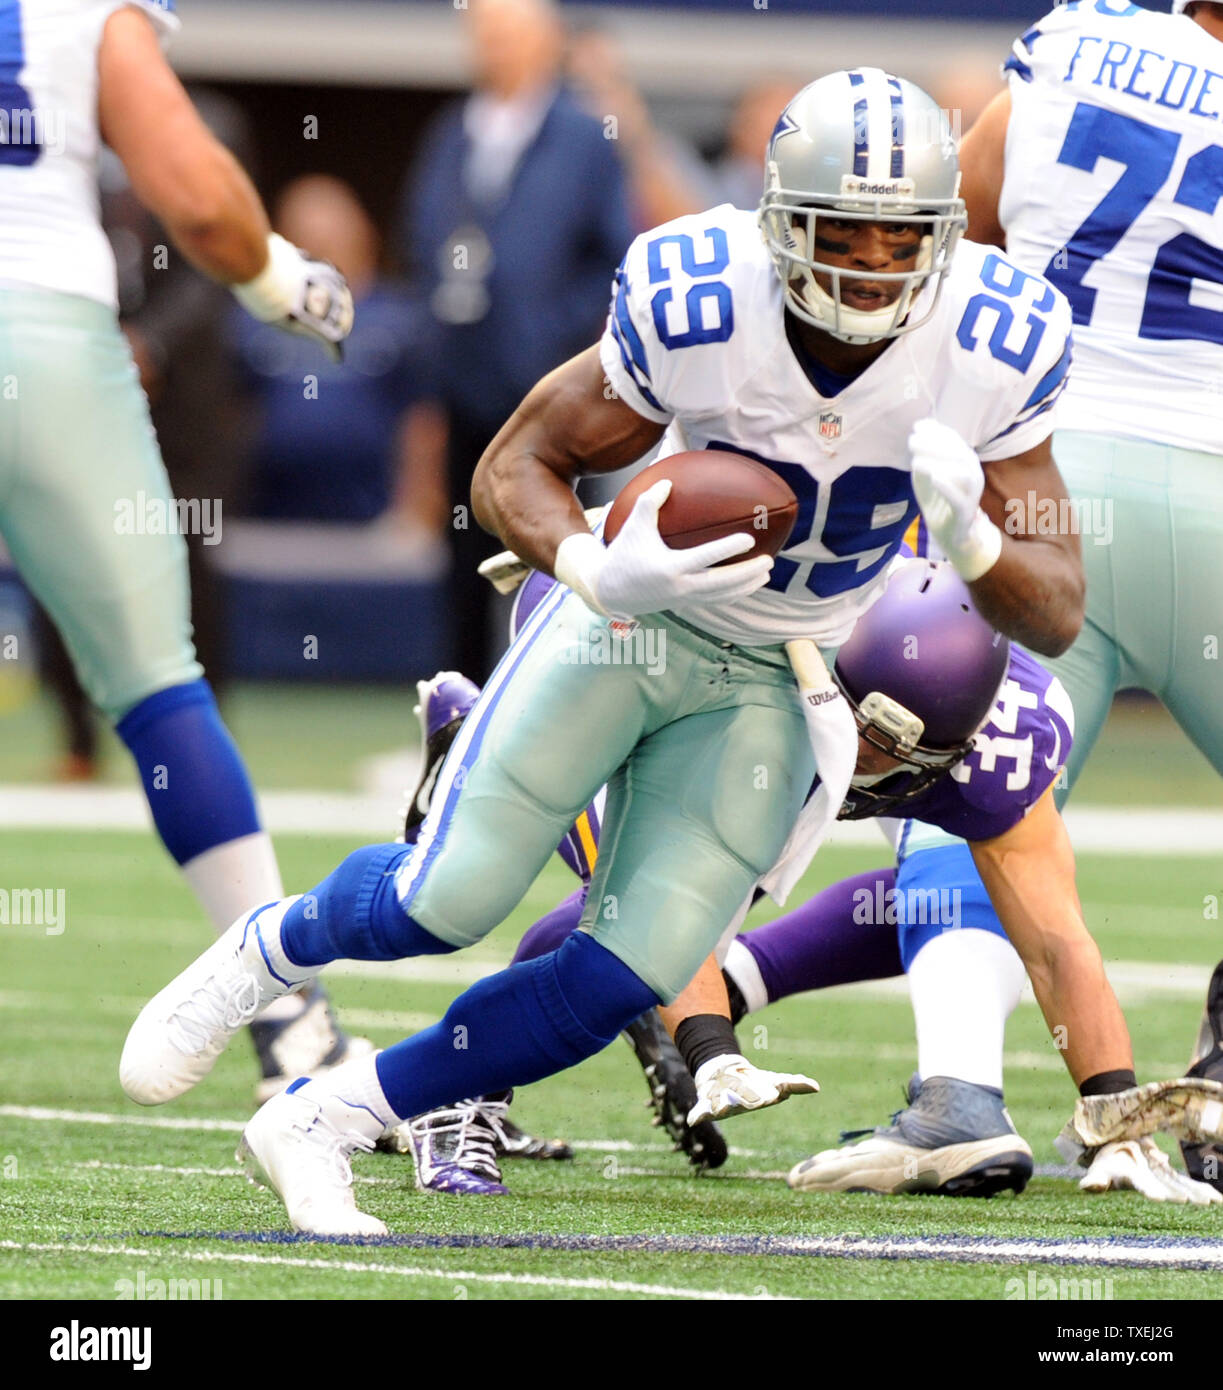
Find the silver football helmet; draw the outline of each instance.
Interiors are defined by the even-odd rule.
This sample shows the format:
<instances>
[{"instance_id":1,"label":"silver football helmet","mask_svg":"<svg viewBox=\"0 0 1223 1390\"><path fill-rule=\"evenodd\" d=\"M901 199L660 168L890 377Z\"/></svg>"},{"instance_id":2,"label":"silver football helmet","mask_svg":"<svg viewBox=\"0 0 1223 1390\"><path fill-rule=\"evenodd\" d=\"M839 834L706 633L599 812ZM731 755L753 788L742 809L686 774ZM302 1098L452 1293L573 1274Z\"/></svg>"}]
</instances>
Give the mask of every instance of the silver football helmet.
<instances>
[{"instance_id":1,"label":"silver football helmet","mask_svg":"<svg viewBox=\"0 0 1223 1390\"><path fill-rule=\"evenodd\" d=\"M787 306L796 316L849 343L869 343L911 332L929 318L967 220L964 200L959 197L960 173L956 148L945 115L928 94L914 84L874 67L834 73L805 86L782 111L767 148L765 189L758 215L764 238L784 285ZM897 273L854 272L819 261L815 233L817 216L841 219L916 225L922 232L912 271ZM842 280L855 278L902 285L897 301L878 309L856 309L842 303ZM818 283L817 273L830 277L831 294Z\"/></svg>"}]
</instances>

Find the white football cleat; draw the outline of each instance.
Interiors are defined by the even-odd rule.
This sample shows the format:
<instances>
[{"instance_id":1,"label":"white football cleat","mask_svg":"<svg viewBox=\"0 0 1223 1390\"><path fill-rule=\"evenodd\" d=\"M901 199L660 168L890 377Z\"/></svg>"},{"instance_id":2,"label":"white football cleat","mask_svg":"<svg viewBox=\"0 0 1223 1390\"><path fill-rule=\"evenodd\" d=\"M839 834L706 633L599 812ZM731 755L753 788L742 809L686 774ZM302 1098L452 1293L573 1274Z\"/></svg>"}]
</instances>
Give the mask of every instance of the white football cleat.
<instances>
[{"instance_id":1,"label":"white football cleat","mask_svg":"<svg viewBox=\"0 0 1223 1390\"><path fill-rule=\"evenodd\" d=\"M351 1156L355 1151L372 1152L383 1125L375 1120L376 1134L369 1134L371 1115L366 1109L349 1105L334 1095L324 1094L316 1098L305 1091L305 1078L292 1089L276 1096L261 1108L247 1125L235 1157L244 1165L251 1180L272 1188L282 1199L294 1231L323 1236L379 1236L389 1234L384 1222L357 1209L352 1190Z\"/></svg>"},{"instance_id":2,"label":"white football cleat","mask_svg":"<svg viewBox=\"0 0 1223 1390\"><path fill-rule=\"evenodd\" d=\"M268 940L295 897L242 916L209 949L146 1004L131 1027L120 1059L120 1080L127 1097L143 1105L158 1105L184 1094L207 1075L235 1032L268 1004L318 973L314 967L293 967L293 979L274 973L265 954Z\"/></svg>"}]
</instances>

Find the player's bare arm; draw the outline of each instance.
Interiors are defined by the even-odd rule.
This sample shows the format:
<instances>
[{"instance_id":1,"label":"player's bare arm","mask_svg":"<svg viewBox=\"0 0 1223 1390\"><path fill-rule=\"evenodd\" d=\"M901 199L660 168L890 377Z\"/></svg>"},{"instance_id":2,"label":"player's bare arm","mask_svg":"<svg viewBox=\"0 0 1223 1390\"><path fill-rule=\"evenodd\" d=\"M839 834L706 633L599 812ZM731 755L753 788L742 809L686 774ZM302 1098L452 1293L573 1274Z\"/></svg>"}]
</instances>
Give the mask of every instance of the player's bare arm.
<instances>
[{"instance_id":1,"label":"player's bare arm","mask_svg":"<svg viewBox=\"0 0 1223 1390\"><path fill-rule=\"evenodd\" d=\"M973 856L998 915L1024 963L1048 1026L1064 1053L1067 1068L1076 1084L1103 1073L1134 1070L1128 1028L1104 970L1100 953L1085 924L1075 886L1073 852L1050 787L1023 820L1001 836L972 844ZM724 1038L726 1052L734 1052L729 1007L722 975L712 954L680 996L661 1015L674 1037L685 1022L700 1028L710 1040ZM718 1118L736 1111L715 1107L710 1113ZM792 1092L787 1088L774 1101Z\"/></svg>"},{"instance_id":2,"label":"player's bare arm","mask_svg":"<svg viewBox=\"0 0 1223 1390\"><path fill-rule=\"evenodd\" d=\"M314 339L337 361L353 323L353 300L342 275L328 263L316 261L270 230L266 214L252 183L236 160L209 131L162 54L149 18L129 5L109 16L98 52L98 121L101 134L123 163L138 199L164 223L180 252L200 270L232 288L241 305L256 318L289 332Z\"/></svg>"},{"instance_id":3,"label":"player's bare arm","mask_svg":"<svg viewBox=\"0 0 1223 1390\"><path fill-rule=\"evenodd\" d=\"M715 955L711 953L693 978L672 1004L660 1006L659 1013L672 1038L676 1030L685 1019L699 1015L710 1015L730 1020L731 1014L729 999L724 978Z\"/></svg>"},{"instance_id":4,"label":"player's bare arm","mask_svg":"<svg viewBox=\"0 0 1223 1390\"><path fill-rule=\"evenodd\" d=\"M98 56L98 104L100 132L123 163L138 199L164 223L179 248L196 266L214 278L230 284L252 280L267 262L268 221L257 193L237 161L208 130L164 56L149 18L130 6L118 10L107 20Z\"/></svg>"},{"instance_id":5,"label":"player's bare arm","mask_svg":"<svg viewBox=\"0 0 1223 1390\"><path fill-rule=\"evenodd\" d=\"M1073 527L1036 531L1037 523L1046 516L1069 517L1074 515L1048 439L1025 453L984 465L985 486L980 505L991 521L1002 530L1002 547L996 564L970 585L977 607L992 625L1041 655L1058 656L1070 647L1082 627L1086 595L1079 534ZM1017 514L1027 519L1026 529L1015 529L1012 517Z\"/></svg>"},{"instance_id":6,"label":"player's bare arm","mask_svg":"<svg viewBox=\"0 0 1223 1390\"><path fill-rule=\"evenodd\" d=\"M974 861L1009 937L1023 961L1047 1024L1063 1049L1065 1062L1076 1084L1102 1073L1133 1070L1133 1057L1126 1023L1105 972L1100 952L1085 925L1075 887L1073 851L1050 787L1025 818L1000 837L971 844Z\"/></svg>"},{"instance_id":7,"label":"player's bare arm","mask_svg":"<svg viewBox=\"0 0 1223 1390\"><path fill-rule=\"evenodd\" d=\"M993 99L961 141L959 155L962 174L961 195L965 201L968 219L966 234L970 240L1005 248L1006 234L999 221L999 205L1004 177L1005 142L1011 109L1011 94L1005 89Z\"/></svg>"},{"instance_id":8,"label":"player's bare arm","mask_svg":"<svg viewBox=\"0 0 1223 1390\"><path fill-rule=\"evenodd\" d=\"M607 546L591 534L572 486L580 475L614 471L640 458L661 437L665 426L645 419L609 392L597 349L589 349L540 381L496 437L478 466L473 481L473 501L478 521L495 532L523 559L558 578L596 612L623 618L682 607L683 603L725 601L751 593L765 583L772 567L772 556L761 554L728 566L720 563L754 548L752 537L740 531L685 550L668 548L658 531L657 514L671 491L672 481L661 480L641 493L622 529Z\"/></svg>"},{"instance_id":9,"label":"player's bare arm","mask_svg":"<svg viewBox=\"0 0 1223 1390\"><path fill-rule=\"evenodd\" d=\"M666 428L641 416L614 395L610 400L597 346L590 348L548 374L535 386L493 440L474 472L472 502L476 520L531 566L553 574L557 546L569 535L589 529L573 485L581 475L608 473L626 466L650 451Z\"/></svg>"}]
</instances>

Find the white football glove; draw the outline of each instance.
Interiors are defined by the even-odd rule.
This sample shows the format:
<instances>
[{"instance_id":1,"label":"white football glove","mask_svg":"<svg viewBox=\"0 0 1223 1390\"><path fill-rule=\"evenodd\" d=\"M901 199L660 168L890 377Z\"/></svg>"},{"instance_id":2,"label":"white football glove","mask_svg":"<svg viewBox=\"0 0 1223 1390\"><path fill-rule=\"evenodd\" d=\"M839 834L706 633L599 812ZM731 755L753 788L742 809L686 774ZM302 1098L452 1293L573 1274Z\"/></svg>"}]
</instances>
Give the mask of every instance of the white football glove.
<instances>
[{"instance_id":1,"label":"white football glove","mask_svg":"<svg viewBox=\"0 0 1223 1390\"><path fill-rule=\"evenodd\" d=\"M746 533L736 533L687 549L671 549L658 531L658 514L673 487L670 479L662 479L642 493L616 537L606 546L590 532L578 532L565 538L557 549L554 572L558 579L576 592L591 609L606 616L625 619L665 610L683 611L685 606L735 599L750 594L767 582L773 560L765 555L713 569L720 562L752 549L754 539Z\"/></svg>"},{"instance_id":2,"label":"white football glove","mask_svg":"<svg viewBox=\"0 0 1223 1390\"><path fill-rule=\"evenodd\" d=\"M698 1098L687 1117L688 1126L693 1126L705 1120L720 1119L777 1104L794 1094L806 1094L819 1092L818 1082L806 1075L781 1073L759 1069L741 1055L727 1054L705 1061L694 1076Z\"/></svg>"},{"instance_id":3,"label":"white football glove","mask_svg":"<svg viewBox=\"0 0 1223 1390\"><path fill-rule=\"evenodd\" d=\"M908 439L913 489L931 535L966 583L981 577L994 565L1002 550L1002 533L979 506L984 488L984 472L976 453L954 429L928 416L915 424Z\"/></svg>"},{"instance_id":4,"label":"white football glove","mask_svg":"<svg viewBox=\"0 0 1223 1390\"><path fill-rule=\"evenodd\" d=\"M1173 1169L1167 1158L1150 1137L1140 1139L1111 1142L1097 1150L1087 1173L1079 1183L1080 1189L1087 1192L1101 1192L1111 1190L1134 1190L1152 1201L1198 1205L1223 1204L1223 1195L1207 1184L1193 1179Z\"/></svg>"},{"instance_id":5,"label":"white football glove","mask_svg":"<svg viewBox=\"0 0 1223 1390\"><path fill-rule=\"evenodd\" d=\"M314 259L274 232L268 238L268 264L253 280L230 287L241 305L254 317L291 333L310 337L321 344L333 361L341 361L341 343L352 330L354 315L352 295L342 274L328 262Z\"/></svg>"}]
</instances>

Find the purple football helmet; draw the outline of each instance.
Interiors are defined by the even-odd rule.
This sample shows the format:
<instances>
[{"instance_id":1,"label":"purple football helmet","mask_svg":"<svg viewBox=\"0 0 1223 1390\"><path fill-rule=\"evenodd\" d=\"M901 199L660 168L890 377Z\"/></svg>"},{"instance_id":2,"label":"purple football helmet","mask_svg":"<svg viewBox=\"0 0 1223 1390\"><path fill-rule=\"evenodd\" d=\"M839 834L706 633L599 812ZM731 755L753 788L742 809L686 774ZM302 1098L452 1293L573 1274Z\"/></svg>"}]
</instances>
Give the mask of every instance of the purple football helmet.
<instances>
[{"instance_id":1,"label":"purple football helmet","mask_svg":"<svg viewBox=\"0 0 1223 1390\"><path fill-rule=\"evenodd\" d=\"M968 588L949 563L915 559L896 569L880 599L859 619L849 640L838 651L833 676L852 708L862 739L899 762L900 767L875 776L855 776L839 818L858 819L889 813L923 793L972 750L973 737L989 717L1009 665L1010 643L975 610Z\"/></svg>"}]
</instances>

